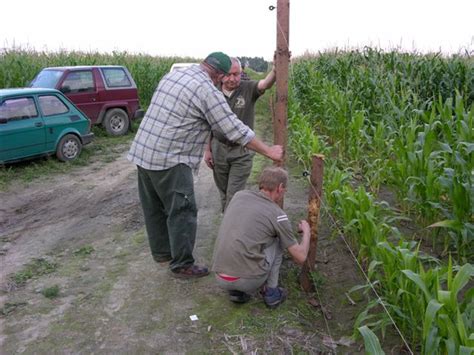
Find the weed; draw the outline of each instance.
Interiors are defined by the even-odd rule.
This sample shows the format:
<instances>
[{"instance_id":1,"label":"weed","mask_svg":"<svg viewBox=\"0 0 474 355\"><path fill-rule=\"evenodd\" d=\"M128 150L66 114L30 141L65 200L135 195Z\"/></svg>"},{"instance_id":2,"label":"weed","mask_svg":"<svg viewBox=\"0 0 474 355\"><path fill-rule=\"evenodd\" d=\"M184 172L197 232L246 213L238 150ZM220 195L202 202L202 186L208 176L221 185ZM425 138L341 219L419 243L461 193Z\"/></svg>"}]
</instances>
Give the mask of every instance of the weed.
<instances>
[{"instance_id":1,"label":"weed","mask_svg":"<svg viewBox=\"0 0 474 355\"><path fill-rule=\"evenodd\" d=\"M48 260L44 258L35 258L20 271L15 274L10 278L14 281L17 286L20 286L26 283L29 279L54 272L58 266L55 262Z\"/></svg>"},{"instance_id":2,"label":"weed","mask_svg":"<svg viewBox=\"0 0 474 355\"><path fill-rule=\"evenodd\" d=\"M27 302L6 302L2 308L0 310L0 316L7 316L12 313L18 309L27 305Z\"/></svg>"},{"instance_id":3,"label":"weed","mask_svg":"<svg viewBox=\"0 0 474 355\"><path fill-rule=\"evenodd\" d=\"M49 287L42 290L41 293L47 298L52 299L58 297L59 293L60 290L58 285L54 285L54 286Z\"/></svg>"},{"instance_id":4,"label":"weed","mask_svg":"<svg viewBox=\"0 0 474 355\"><path fill-rule=\"evenodd\" d=\"M143 244L145 241L146 240L144 231L139 231L141 232L135 233L132 237L132 243L136 246Z\"/></svg>"},{"instance_id":5,"label":"weed","mask_svg":"<svg viewBox=\"0 0 474 355\"><path fill-rule=\"evenodd\" d=\"M325 280L324 276L317 272L318 271L314 271L310 273L310 275L311 279L316 289L320 288L321 287L325 284Z\"/></svg>"},{"instance_id":6,"label":"weed","mask_svg":"<svg viewBox=\"0 0 474 355\"><path fill-rule=\"evenodd\" d=\"M73 252L74 255L77 256L83 257L91 254L95 250L93 246L89 245L87 245L78 249Z\"/></svg>"}]
</instances>

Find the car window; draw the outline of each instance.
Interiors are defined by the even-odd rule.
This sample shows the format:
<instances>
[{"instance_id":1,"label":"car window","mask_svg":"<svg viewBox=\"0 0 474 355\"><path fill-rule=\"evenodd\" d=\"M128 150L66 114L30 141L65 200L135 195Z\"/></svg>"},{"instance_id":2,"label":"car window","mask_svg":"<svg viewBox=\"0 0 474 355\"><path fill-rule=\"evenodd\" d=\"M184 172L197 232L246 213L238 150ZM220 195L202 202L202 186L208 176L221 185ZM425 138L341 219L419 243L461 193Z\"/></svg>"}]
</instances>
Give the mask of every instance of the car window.
<instances>
[{"instance_id":1,"label":"car window","mask_svg":"<svg viewBox=\"0 0 474 355\"><path fill-rule=\"evenodd\" d=\"M75 71L68 73L68 74L62 84L60 90L65 93L94 92L95 88L92 71L88 70L84 71Z\"/></svg>"},{"instance_id":2,"label":"car window","mask_svg":"<svg viewBox=\"0 0 474 355\"><path fill-rule=\"evenodd\" d=\"M40 88L55 88L59 80L63 73L62 71L58 70L43 70L37 75L31 83L30 85L31 87Z\"/></svg>"},{"instance_id":3,"label":"car window","mask_svg":"<svg viewBox=\"0 0 474 355\"><path fill-rule=\"evenodd\" d=\"M69 111L68 107L57 97L53 95L47 95L43 96L39 96L39 105L43 114L43 115L47 116L65 113Z\"/></svg>"},{"instance_id":4,"label":"car window","mask_svg":"<svg viewBox=\"0 0 474 355\"><path fill-rule=\"evenodd\" d=\"M106 83L108 87L130 87L133 85L132 84L125 71L123 68L101 68L102 72L105 78Z\"/></svg>"},{"instance_id":5,"label":"car window","mask_svg":"<svg viewBox=\"0 0 474 355\"><path fill-rule=\"evenodd\" d=\"M1 103L0 108L0 118L5 118L9 120L25 119L30 118L37 117L38 113L33 98L27 97L23 98L8 99Z\"/></svg>"}]
</instances>

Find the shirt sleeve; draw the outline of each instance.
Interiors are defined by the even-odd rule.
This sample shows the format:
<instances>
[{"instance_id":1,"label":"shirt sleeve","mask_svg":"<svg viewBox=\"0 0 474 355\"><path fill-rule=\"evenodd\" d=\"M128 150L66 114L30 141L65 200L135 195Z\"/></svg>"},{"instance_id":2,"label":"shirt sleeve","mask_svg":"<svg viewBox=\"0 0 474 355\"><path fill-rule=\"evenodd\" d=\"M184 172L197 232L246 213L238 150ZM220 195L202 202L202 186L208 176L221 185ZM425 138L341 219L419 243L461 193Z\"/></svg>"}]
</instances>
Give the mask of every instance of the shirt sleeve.
<instances>
[{"instance_id":1,"label":"shirt sleeve","mask_svg":"<svg viewBox=\"0 0 474 355\"><path fill-rule=\"evenodd\" d=\"M255 133L239 119L231 110L222 93L216 88L211 88L205 96L204 114L207 121L211 125L211 130L221 132L229 141L237 143L243 146L247 145L255 136Z\"/></svg>"},{"instance_id":2,"label":"shirt sleeve","mask_svg":"<svg viewBox=\"0 0 474 355\"><path fill-rule=\"evenodd\" d=\"M275 224L275 228L278 239L279 238L282 249L286 249L293 245L297 243L296 239L294 236L291 224L287 215L282 211L274 218L276 219Z\"/></svg>"},{"instance_id":3,"label":"shirt sleeve","mask_svg":"<svg viewBox=\"0 0 474 355\"><path fill-rule=\"evenodd\" d=\"M260 90L258 89L258 85L259 81L252 80L251 82L252 84L252 100L255 102L259 97L265 93L265 90Z\"/></svg>"}]
</instances>

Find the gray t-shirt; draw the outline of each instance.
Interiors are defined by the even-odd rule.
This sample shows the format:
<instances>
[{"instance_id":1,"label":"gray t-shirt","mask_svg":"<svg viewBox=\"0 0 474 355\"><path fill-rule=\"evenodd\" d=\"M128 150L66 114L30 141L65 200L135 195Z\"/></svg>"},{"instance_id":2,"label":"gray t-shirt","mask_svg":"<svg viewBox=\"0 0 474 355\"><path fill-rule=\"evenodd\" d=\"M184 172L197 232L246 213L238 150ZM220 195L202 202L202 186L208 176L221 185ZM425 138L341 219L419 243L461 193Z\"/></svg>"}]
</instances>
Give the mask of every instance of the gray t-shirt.
<instances>
[{"instance_id":1,"label":"gray t-shirt","mask_svg":"<svg viewBox=\"0 0 474 355\"><path fill-rule=\"evenodd\" d=\"M219 230L214 252L213 271L237 277L253 278L265 275L270 267L266 261L263 250L278 238L281 248L285 249L297 243L293 233L291 225L285 212L274 202L263 193L245 190L236 193L227 208Z\"/></svg>"}]
</instances>

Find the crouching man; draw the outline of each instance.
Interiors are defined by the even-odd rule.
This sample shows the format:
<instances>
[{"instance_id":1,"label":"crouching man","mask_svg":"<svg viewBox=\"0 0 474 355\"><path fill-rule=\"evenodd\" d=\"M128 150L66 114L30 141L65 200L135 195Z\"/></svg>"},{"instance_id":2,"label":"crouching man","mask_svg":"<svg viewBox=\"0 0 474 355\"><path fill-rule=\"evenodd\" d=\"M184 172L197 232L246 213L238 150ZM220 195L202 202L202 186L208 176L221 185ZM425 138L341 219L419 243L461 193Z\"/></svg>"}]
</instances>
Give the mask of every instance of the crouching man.
<instances>
[{"instance_id":1,"label":"crouching man","mask_svg":"<svg viewBox=\"0 0 474 355\"><path fill-rule=\"evenodd\" d=\"M236 193L226 209L215 246L213 267L218 285L229 292L230 300L237 303L243 303L248 301L253 293L260 289L265 303L269 308L274 308L284 301L287 295L287 290L278 286L279 272L282 261L283 250L287 249L294 261L299 264L303 264L307 257L310 239L310 228L308 222L302 219L298 226L298 231L302 233L302 241L298 243L292 230L291 224L287 216L277 203L282 200L286 191L288 176L287 172L281 168L275 167L267 167L262 173L259 180L259 192L244 190Z\"/></svg>"}]
</instances>

